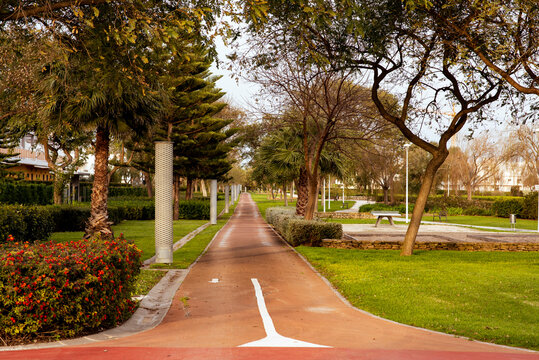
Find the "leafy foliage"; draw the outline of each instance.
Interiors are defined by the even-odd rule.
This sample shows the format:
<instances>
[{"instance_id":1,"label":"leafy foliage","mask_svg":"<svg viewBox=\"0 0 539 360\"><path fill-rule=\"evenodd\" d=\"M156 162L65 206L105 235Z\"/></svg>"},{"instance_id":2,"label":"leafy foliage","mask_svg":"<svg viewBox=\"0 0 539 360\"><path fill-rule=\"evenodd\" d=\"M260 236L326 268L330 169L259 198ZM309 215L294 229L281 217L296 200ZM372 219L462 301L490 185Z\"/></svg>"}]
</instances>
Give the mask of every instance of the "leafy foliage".
<instances>
[{"instance_id":1,"label":"leafy foliage","mask_svg":"<svg viewBox=\"0 0 539 360\"><path fill-rule=\"evenodd\" d=\"M0 245L0 290L3 294L0 300L0 325L2 338L13 344L22 338L31 339L39 339L44 337L65 338L85 334L120 324L134 311L135 305L131 300L134 281L140 270L140 251L131 242L120 238L108 241L92 240L85 240L61 244L51 242L35 244L16 242L13 237L9 237L8 242Z\"/></svg>"}]
</instances>

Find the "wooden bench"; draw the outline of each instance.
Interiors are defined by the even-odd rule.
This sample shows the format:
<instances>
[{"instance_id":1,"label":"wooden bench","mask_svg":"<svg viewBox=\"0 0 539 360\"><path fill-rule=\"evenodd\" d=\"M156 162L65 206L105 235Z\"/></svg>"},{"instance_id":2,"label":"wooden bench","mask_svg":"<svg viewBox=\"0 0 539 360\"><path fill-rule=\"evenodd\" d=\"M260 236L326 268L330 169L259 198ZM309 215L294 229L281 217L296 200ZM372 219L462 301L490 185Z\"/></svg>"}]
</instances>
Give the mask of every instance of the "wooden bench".
<instances>
[{"instance_id":1,"label":"wooden bench","mask_svg":"<svg viewBox=\"0 0 539 360\"><path fill-rule=\"evenodd\" d=\"M347 202L343 202L341 206L341 208L346 209L344 208L348 209L349 207L349 203Z\"/></svg>"},{"instance_id":2,"label":"wooden bench","mask_svg":"<svg viewBox=\"0 0 539 360\"><path fill-rule=\"evenodd\" d=\"M384 217L388 219L390 224L394 226L393 218L395 217L399 217L401 216L399 212L397 211L372 211L371 213L372 215L377 217L377 220L375 226L376 228L380 222Z\"/></svg>"},{"instance_id":3,"label":"wooden bench","mask_svg":"<svg viewBox=\"0 0 539 360\"><path fill-rule=\"evenodd\" d=\"M433 214L433 221L435 221L435 218L438 217L439 221L442 221L442 217L445 217L446 222L447 220L447 212L448 211L442 210L437 214Z\"/></svg>"}]
</instances>

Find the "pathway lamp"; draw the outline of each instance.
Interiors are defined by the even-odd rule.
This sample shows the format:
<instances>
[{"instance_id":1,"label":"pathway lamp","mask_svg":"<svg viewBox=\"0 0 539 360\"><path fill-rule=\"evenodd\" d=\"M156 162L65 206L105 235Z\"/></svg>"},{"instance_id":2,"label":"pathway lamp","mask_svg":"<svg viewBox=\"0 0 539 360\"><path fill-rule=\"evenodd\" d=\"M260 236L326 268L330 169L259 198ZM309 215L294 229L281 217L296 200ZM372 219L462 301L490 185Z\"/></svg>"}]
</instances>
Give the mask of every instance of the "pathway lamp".
<instances>
[{"instance_id":1,"label":"pathway lamp","mask_svg":"<svg viewBox=\"0 0 539 360\"><path fill-rule=\"evenodd\" d=\"M406 209L405 208L406 216L406 223L410 222L409 221L409 219L408 212L409 214L408 206L409 200L408 196L409 190L408 176L409 178L408 163L408 150L411 145L410 143L409 143L404 144L404 145L406 152L406 201L405 199L406 205L405 203Z\"/></svg>"}]
</instances>

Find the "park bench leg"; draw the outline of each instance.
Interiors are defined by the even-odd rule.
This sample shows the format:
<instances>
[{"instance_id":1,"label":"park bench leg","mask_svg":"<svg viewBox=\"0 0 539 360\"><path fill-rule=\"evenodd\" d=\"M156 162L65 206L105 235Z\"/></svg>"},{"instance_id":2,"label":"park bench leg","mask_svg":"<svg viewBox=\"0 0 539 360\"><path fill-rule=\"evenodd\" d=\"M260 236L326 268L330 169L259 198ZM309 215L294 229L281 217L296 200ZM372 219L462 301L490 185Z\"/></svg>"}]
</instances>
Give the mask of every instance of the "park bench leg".
<instances>
[{"instance_id":1,"label":"park bench leg","mask_svg":"<svg viewBox=\"0 0 539 360\"><path fill-rule=\"evenodd\" d=\"M396 226L395 225L391 216L386 217L388 218L389 222L392 226Z\"/></svg>"},{"instance_id":2,"label":"park bench leg","mask_svg":"<svg viewBox=\"0 0 539 360\"><path fill-rule=\"evenodd\" d=\"M378 215L377 220L375 226L376 228L380 222L382 218L379 216Z\"/></svg>"}]
</instances>

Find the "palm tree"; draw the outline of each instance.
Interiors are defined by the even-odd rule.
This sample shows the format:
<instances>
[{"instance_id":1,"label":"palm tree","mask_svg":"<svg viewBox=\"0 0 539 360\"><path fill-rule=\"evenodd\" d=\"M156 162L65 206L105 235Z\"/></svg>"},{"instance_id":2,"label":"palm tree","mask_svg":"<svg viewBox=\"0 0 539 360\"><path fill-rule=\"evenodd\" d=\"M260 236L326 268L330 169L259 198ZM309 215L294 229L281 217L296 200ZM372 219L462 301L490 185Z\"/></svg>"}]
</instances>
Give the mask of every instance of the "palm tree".
<instances>
[{"instance_id":1,"label":"palm tree","mask_svg":"<svg viewBox=\"0 0 539 360\"><path fill-rule=\"evenodd\" d=\"M296 215L305 216L308 202L307 175L304 162L302 132L298 129L287 127L279 130L273 134L264 138L259 149L255 155L253 174L253 178L258 182L275 183L283 184L283 191L285 191L284 184L291 181L295 183L298 195L296 206ZM331 151L330 146L326 146L322 152L319 164L321 176L328 175L332 175L343 178L345 170L345 163L341 155L335 151ZM317 201L312 202L317 206Z\"/></svg>"},{"instance_id":2,"label":"palm tree","mask_svg":"<svg viewBox=\"0 0 539 360\"><path fill-rule=\"evenodd\" d=\"M144 132L158 118L160 110L160 93L153 85L152 79L147 77L143 67L147 60L136 65L141 69L138 73L132 70L133 53L139 53L138 57L151 50L151 41L142 37L132 45L120 44L107 38L107 27L115 16L113 5L104 4L99 7L100 15L91 27L85 28L78 33L73 45L82 48L71 53L67 62L49 64L46 68L46 79L43 94L48 103L44 108L43 116L54 117L64 122L65 126L70 126L94 133L95 137L93 144L95 158L94 179L91 200L91 214L87 223L85 238L99 235L103 238L113 238L107 211L108 195L108 161L111 136L120 136L131 131L139 133Z\"/></svg>"}]
</instances>

